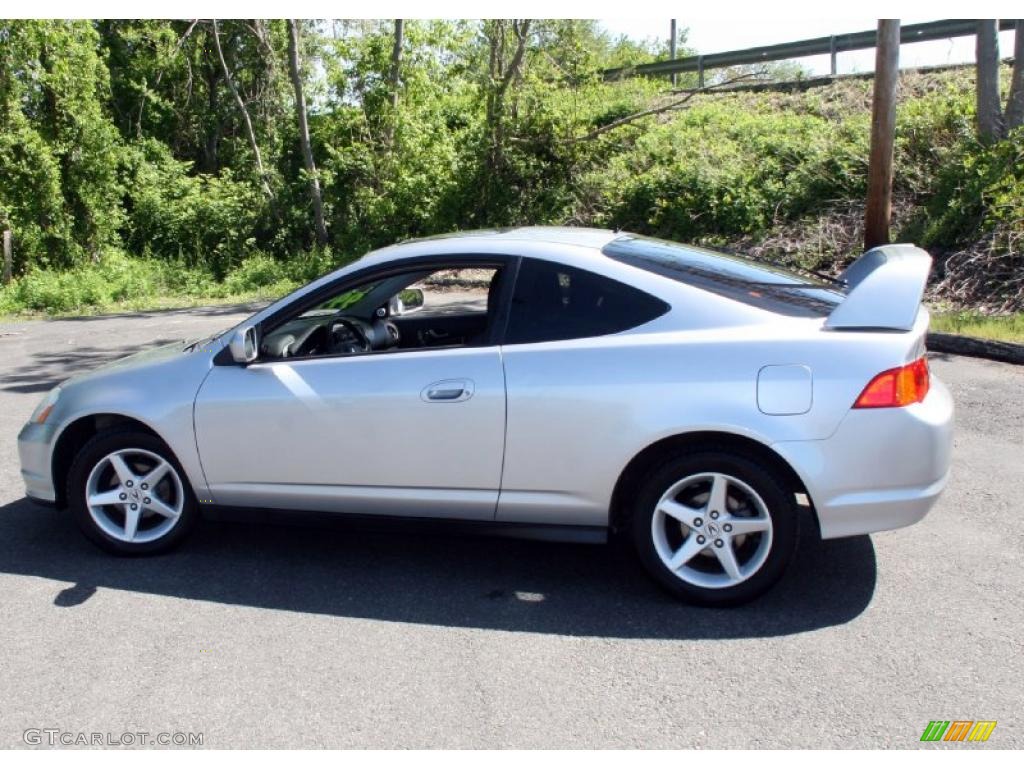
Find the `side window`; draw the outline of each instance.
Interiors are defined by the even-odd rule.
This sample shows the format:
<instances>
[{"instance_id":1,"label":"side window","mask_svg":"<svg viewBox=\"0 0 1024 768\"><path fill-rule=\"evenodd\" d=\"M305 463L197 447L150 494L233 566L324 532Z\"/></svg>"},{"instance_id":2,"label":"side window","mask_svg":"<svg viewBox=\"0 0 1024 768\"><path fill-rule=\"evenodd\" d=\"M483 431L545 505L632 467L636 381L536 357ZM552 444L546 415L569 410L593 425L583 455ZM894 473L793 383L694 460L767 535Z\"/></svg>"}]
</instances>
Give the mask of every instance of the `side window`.
<instances>
[{"instance_id":1,"label":"side window","mask_svg":"<svg viewBox=\"0 0 1024 768\"><path fill-rule=\"evenodd\" d=\"M425 348L480 346L491 344L503 268L499 266L472 266L454 265L446 268L430 267L375 278L354 286L349 285L311 307L307 307L270 328L260 340L260 354L266 359L356 355L387 352L392 353Z\"/></svg>"},{"instance_id":2,"label":"side window","mask_svg":"<svg viewBox=\"0 0 1024 768\"><path fill-rule=\"evenodd\" d=\"M539 342L608 335L637 327L667 312L669 307L666 303L644 292L614 280L583 270L551 262L524 258L517 277L506 336L506 344Z\"/></svg>"},{"instance_id":3,"label":"side window","mask_svg":"<svg viewBox=\"0 0 1024 768\"><path fill-rule=\"evenodd\" d=\"M493 267L438 269L415 283L408 286L408 289L423 291L422 310L417 313L419 317L451 315L486 315L490 310L491 288L498 270Z\"/></svg>"}]
</instances>

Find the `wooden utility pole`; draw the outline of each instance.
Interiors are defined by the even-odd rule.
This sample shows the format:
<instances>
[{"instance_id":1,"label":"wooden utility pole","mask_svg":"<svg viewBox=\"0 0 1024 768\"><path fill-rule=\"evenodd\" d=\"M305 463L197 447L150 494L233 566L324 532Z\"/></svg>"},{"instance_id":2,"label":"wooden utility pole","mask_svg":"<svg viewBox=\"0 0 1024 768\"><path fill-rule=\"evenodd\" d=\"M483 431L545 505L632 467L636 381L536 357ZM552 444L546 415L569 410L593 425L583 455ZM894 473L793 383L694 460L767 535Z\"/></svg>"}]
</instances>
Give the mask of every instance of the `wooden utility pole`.
<instances>
[{"instance_id":1,"label":"wooden utility pole","mask_svg":"<svg viewBox=\"0 0 1024 768\"><path fill-rule=\"evenodd\" d=\"M670 58L674 60L677 56L677 19L671 19L670 44ZM671 84L674 88L677 84L677 75L674 71L671 75Z\"/></svg>"},{"instance_id":2,"label":"wooden utility pole","mask_svg":"<svg viewBox=\"0 0 1024 768\"><path fill-rule=\"evenodd\" d=\"M898 19L880 19L878 25L871 132L871 143L868 176L868 193L865 220L865 249L869 249L889 242L893 172L896 93L900 36L900 23Z\"/></svg>"},{"instance_id":3,"label":"wooden utility pole","mask_svg":"<svg viewBox=\"0 0 1024 768\"><path fill-rule=\"evenodd\" d=\"M1004 121L1000 102L998 20L992 19L983 19L977 21L976 56L977 83L976 88L976 107L979 138L985 141L994 141L1004 137Z\"/></svg>"},{"instance_id":4,"label":"wooden utility pole","mask_svg":"<svg viewBox=\"0 0 1024 768\"><path fill-rule=\"evenodd\" d=\"M12 233L10 229L4 229L3 234L3 264L2 281L4 285L9 284L12 278L13 264L12 241Z\"/></svg>"},{"instance_id":5,"label":"wooden utility pole","mask_svg":"<svg viewBox=\"0 0 1024 768\"><path fill-rule=\"evenodd\" d=\"M1018 19L1015 25L1014 63L1011 76L1011 84L1005 112L1005 129L1009 131L1024 124L1024 20Z\"/></svg>"}]
</instances>

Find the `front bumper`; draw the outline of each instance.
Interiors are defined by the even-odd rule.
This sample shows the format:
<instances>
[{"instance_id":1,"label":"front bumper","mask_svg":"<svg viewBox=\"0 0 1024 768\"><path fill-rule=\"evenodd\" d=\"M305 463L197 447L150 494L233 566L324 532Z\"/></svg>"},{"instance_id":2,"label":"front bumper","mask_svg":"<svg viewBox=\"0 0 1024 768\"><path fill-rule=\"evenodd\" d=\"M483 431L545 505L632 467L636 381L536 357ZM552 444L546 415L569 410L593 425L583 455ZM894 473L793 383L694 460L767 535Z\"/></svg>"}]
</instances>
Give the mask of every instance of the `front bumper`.
<instances>
[{"instance_id":1,"label":"front bumper","mask_svg":"<svg viewBox=\"0 0 1024 768\"><path fill-rule=\"evenodd\" d=\"M954 413L952 398L944 385L933 377L930 391L923 402L902 408L865 409L851 410L831 437L825 440L780 442L773 446L801 477L815 506L822 536L826 539L858 535L908 526L921 520L935 504L949 477L953 437Z\"/></svg>"},{"instance_id":2,"label":"front bumper","mask_svg":"<svg viewBox=\"0 0 1024 768\"><path fill-rule=\"evenodd\" d=\"M23 427L18 437L18 449L22 476L25 486L27 497L45 503L56 503L56 494L52 479L51 460L54 431L51 425L30 423Z\"/></svg>"}]
</instances>

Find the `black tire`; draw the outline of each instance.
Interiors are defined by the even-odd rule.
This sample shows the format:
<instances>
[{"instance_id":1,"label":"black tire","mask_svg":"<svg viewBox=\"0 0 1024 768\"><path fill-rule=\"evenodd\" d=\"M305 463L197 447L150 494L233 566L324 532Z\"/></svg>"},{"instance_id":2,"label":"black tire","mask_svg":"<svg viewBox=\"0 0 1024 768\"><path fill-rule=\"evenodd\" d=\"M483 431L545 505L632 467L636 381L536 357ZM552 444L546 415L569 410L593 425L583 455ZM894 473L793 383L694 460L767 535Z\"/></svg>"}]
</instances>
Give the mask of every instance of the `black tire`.
<instances>
[{"instance_id":1,"label":"black tire","mask_svg":"<svg viewBox=\"0 0 1024 768\"><path fill-rule=\"evenodd\" d=\"M730 450L707 449L674 455L656 465L642 482L632 509L631 533L635 548L645 568L657 582L675 596L693 604L720 607L736 605L751 601L768 591L780 578L793 556L799 535L799 518L793 490L752 457ZM745 484L759 495L771 520L772 533L766 556L759 569L739 583L720 587L700 586L690 583L672 571L659 555L653 530L656 507L672 486L683 479L705 473L719 473L729 475ZM760 540L752 537L752 547ZM708 565L709 570L722 566Z\"/></svg>"},{"instance_id":2,"label":"black tire","mask_svg":"<svg viewBox=\"0 0 1024 768\"><path fill-rule=\"evenodd\" d=\"M130 428L117 428L94 435L77 453L68 475L67 494L69 508L74 520L88 539L107 552L124 556L147 555L168 551L179 544L193 528L198 517L196 498L186 476L174 454L163 441L150 434ZM86 487L91 471L113 452L127 449L146 451L167 461L179 476L182 494L182 510L173 526L164 534L154 540L138 542L122 541L110 535L99 526L90 513L86 498Z\"/></svg>"}]
</instances>

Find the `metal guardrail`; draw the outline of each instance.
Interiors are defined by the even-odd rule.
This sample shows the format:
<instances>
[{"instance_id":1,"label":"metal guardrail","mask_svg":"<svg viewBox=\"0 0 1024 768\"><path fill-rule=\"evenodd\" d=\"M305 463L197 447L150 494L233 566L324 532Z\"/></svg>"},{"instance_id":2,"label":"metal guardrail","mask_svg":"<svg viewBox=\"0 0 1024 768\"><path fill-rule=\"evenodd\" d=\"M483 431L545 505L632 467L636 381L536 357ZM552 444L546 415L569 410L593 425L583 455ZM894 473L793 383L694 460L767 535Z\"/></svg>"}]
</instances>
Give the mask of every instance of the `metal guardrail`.
<instances>
[{"instance_id":1,"label":"metal guardrail","mask_svg":"<svg viewBox=\"0 0 1024 768\"><path fill-rule=\"evenodd\" d=\"M739 50L692 56L606 70L602 73L606 81L635 76L698 72L699 84L703 88L704 72L709 69L770 62L823 54L831 54L831 72L835 76L837 53L875 48L877 39L877 29ZM901 26L901 44L921 42L976 35L976 20L949 19ZM1003 19L999 21L999 30L1011 30L1016 28L1019 20Z\"/></svg>"}]
</instances>

